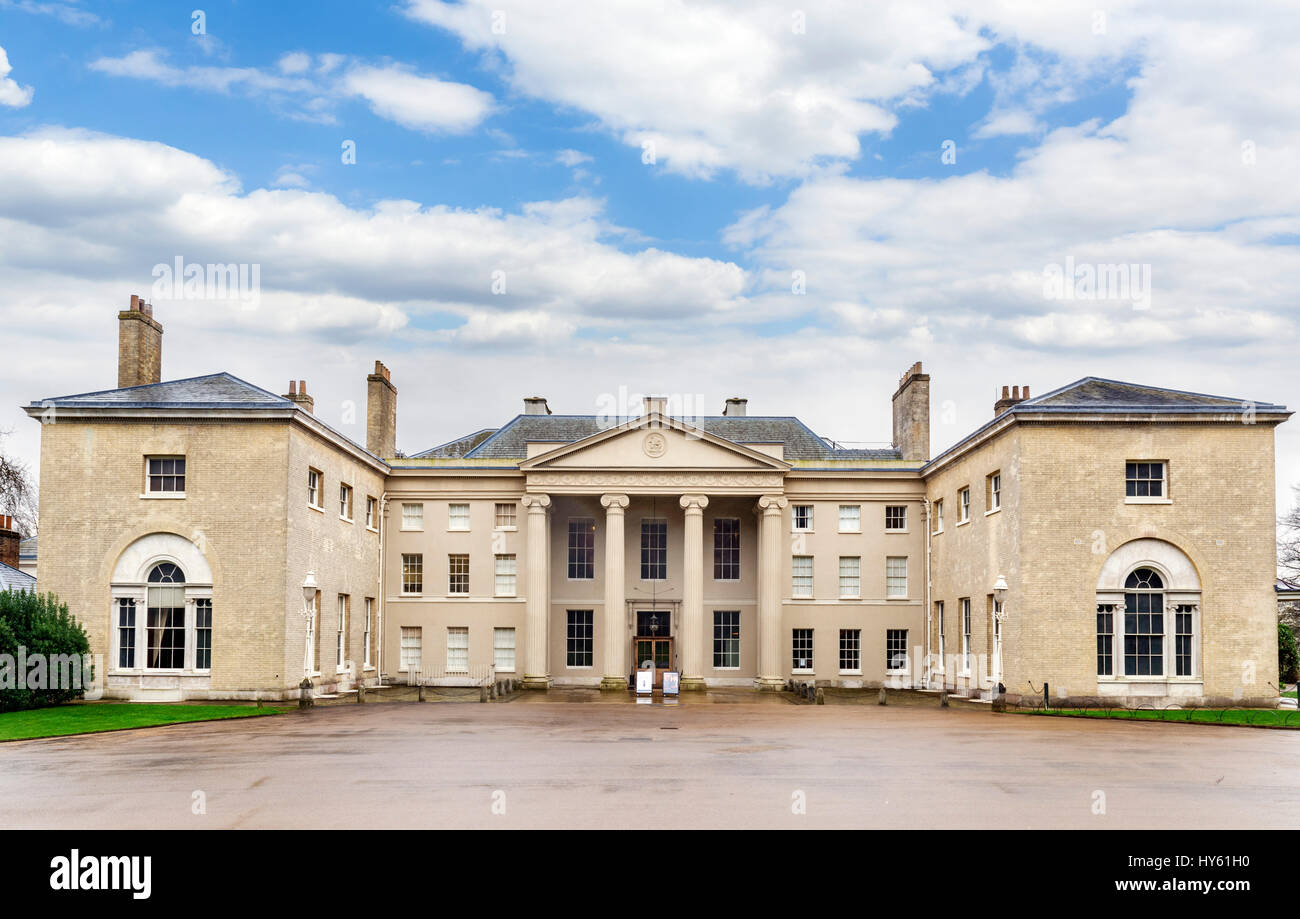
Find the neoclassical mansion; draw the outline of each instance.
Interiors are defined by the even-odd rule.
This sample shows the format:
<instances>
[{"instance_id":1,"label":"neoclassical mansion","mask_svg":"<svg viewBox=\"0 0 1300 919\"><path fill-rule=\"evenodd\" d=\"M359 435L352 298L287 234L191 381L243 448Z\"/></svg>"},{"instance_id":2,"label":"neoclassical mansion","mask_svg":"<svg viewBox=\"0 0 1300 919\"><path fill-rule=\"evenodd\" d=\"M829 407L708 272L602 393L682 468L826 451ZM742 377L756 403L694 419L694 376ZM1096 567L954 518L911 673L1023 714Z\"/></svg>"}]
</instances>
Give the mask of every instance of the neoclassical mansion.
<instances>
[{"instance_id":1,"label":"neoclassical mansion","mask_svg":"<svg viewBox=\"0 0 1300 919\"><path fill-rule=\"evenodd\" d=\"M321 691L386 680L467 683L511 677L532 688L590 686L625 693L636 669L678 673L683 691L723 686L777 689L789 678L847 687L944 687L959 693L1051 694L1055 699L1110 699L1135 704L1185 700L1269 704L1276 699L1274 428L1291 414L1284 406L1089 377L1031 398L1028 387L1004 388L986 423L934 457L930 454L929 377L917 362L903 374L893 395L892 447L845 450L792 417L749 414L746 399L729 399L718 416L672 417L663 398L646 398L638 416L616 419L555 413L542 397L527 397L515 418L408 456L396 450L396 387L383 363L368 378L365 446L318 418L304 382L279 395L223 373L162 382L162 327L149 305L134 297L119 317L117 388L35 400L25 410L42 424L39 585L66 600L103 658L107 695L136 699L292 698L305 676Z\"/></svg>"}]
</instances>

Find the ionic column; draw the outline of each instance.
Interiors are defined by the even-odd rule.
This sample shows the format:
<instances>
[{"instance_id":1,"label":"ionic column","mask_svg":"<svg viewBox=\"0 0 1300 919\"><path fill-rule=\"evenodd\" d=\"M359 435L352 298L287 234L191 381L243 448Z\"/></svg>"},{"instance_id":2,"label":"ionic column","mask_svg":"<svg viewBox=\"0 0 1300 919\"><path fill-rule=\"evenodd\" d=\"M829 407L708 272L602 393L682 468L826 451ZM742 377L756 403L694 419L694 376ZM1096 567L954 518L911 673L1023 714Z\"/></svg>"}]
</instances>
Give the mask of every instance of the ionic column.
<instances>
[{"instance_id":1,"label":"ionic column","mask_svg":"<svg viewBox=\"0 0 1300 919\"><path fill-rule=\"evenodd\" d=\"M602 496L601 503L606 509L605 526L604 611L604 676L601 683L601 690L626 691L628 687L627 646L628 637L625 627L625 557L626 549L624 535L625 508L629 505L629 497L621 494L607 494Z\"/></svg>"},{"instance_id":2,"label":"ionic column","mask_svg":"<svg viewBox=\"0 0 1300 919\"><path fill-rule=\"evenodd\" d=\"M706 689L703 673L703 510L708 504L708 497L701 495L685 495L680 498L680 505L685 510L682 620L681 639L681 656L683 672L680 687L684 691Z\"/></svg>"},{"instance_id":3,"label":"ionic column","mask_svg":"<svg viewBox=\"0 0 1300 919\"><path fill-rule=\"evenodd\" d=\"M754 688L762 690L779 690L783 685L780 664L781 583L782 561L782 531L783 510L788 502L784 497L770 495L759 498L758 505L760 515L758 555L758 672Z\"/></svg>"},{"instance_id":4,"label":"ionic column","mask_svg":"<svg viewBox=\"0 0 1300 919\"><path fill-rule=\"evenodd\" d=\"M549 620L550 607L549 584L549 545L548 511L552 503L550 497L544 494L525 494L521 500L527 510L527 586L526 615L527 621L525 667L523 683L524 688L548 689L551 681L548 664Z\"/></svg>"}]
</instances>

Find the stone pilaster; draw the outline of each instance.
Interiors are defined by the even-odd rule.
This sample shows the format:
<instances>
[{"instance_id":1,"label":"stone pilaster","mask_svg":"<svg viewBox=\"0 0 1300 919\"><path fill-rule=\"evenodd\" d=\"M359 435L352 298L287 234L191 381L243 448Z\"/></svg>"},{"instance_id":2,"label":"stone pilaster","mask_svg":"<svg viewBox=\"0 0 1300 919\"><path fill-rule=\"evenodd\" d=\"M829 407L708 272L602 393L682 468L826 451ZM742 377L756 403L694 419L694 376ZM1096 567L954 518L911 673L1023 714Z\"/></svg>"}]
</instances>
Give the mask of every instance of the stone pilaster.
<instances>
[{"instance_id":1,"label":"stone pilaster","mask_svg":"<svg viewBox=\"0 0 1300 919\"><path fill-rule=\"evenodd\" d=\"M527 511L527 594L526 603L527 627L524 687L532 689L548 689L551 683L548 662L549 622L550 615L548 511L552 503L550 497L544 494L525 494L521 500Z\"/></svg>"},{"instance_id":2,"label":"stone pilaster","mask_svg":"<svg viewBox=\"0 0 1300 919\"><path fill-rule=\"evenodd\" d=\"M784 497L769 495L759 498L758 509L760 514L758 558L758 644L759 650L758 675L755 681L755 688L763 690L779 690L784 682L781 677L780 648L782 548L782 531L783 510L788 502Z\"/></svg>"},{"instance_id":3,"label":"stone pilaster","mask_svg":"<svg viewBox=\"0 0 1300 919\"><path fill-rule=\"evenodd\" d=\"M628 687L627 676L629 672L627 657L629 637L625 625L625 541L624 532L625 510L629 503L628 496L620 494L605 494L600 500L606 510L605 523L604 610L604 676L601 683L601 690L626 691Z\"/></svg>"},{"instance_id":4,"label":"stone pilaster","mask_svg":"<svg viewBox=\"0 0 1300 919\"><path fill-rule=\"evenodd\" d=\"M683 589L681 643L682 678L680 685L683 691L702 690L706 688L703 676L703 555L703 510L710 500L704 495L683 495L679 502L685 513L683 549Z\"/></svg>"}]
</instances>

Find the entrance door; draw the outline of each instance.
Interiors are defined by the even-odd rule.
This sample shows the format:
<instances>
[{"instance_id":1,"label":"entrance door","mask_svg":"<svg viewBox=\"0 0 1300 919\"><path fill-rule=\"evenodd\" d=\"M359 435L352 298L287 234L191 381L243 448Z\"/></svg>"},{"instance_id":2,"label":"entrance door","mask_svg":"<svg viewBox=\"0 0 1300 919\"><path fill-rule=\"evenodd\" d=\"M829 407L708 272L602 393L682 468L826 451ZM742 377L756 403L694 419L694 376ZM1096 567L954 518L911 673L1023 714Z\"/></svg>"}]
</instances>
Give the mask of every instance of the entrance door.
<instances>
[{"instance_id":1,"label":"entrance door","mask_svg":"<svg viewBox=\"0 0 1300 919\"><path fill-rule=\"evenodd\" d=\"M662 676L665 671L672 669L673 638L659 638L647 636L639 636L634 641L634 663L637 670L642 670L649 661L655 669L654 683L655 689L662 689Z\"/></svg>"}]
</instances>

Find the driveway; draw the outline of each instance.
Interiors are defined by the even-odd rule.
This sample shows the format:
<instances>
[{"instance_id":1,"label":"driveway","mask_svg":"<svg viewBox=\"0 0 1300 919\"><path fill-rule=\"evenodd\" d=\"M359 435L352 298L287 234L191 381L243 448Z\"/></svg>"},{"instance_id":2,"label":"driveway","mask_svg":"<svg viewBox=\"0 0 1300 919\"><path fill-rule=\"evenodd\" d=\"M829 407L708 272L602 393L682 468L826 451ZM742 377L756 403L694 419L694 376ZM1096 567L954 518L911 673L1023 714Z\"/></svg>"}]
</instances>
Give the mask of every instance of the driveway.
<instances>
[{"instance_id":1,"label":"driveway","mask_svg":"<svg viewBox=\"0 0 1300 919\"><path fill-rule=\"evenodd\" d=\"M1300 824L1300 786L1292 766L1300 756L1300 733L1290 731L1046 718L919 706L735 704L629 705L570 704L554 693L513 704L375 704L326 707L271 717L0 745L0 825L19 827L132 828L668 827L1071 828L1293 827Z\"/></svg>"}]
</instances>

